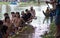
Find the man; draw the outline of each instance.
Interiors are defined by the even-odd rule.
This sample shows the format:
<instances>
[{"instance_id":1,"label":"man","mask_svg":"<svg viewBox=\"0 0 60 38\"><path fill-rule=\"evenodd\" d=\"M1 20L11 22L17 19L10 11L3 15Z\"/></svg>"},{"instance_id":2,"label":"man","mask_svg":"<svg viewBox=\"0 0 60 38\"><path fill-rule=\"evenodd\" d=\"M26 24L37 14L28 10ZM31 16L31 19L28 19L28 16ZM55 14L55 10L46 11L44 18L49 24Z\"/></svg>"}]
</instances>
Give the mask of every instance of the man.
<instances>
[{"instance_id":1,"label":"man","mask_svg":"<svg viewBox=\"0 0 60 38\"><path fill-rule=\"evenodd\" d=\"M56 10L56 20L57 32L57 37L55 38L60 38L60 0L57 1Z\"/></svg>"},{"instance_id":2,"label":"man","mask_svg":"<svg viewBox=\"0 0 60 38\"><path fill-rule=\"evenodd\" d=\"M31 18L32 15L28 9L24 10L26 11L26 17L27 21L31 20L32 16Z\"/></svg>"},{"instance_id":3,"label":"man","mask_svg":"<svg viewBox=\"0 0 60 38\"><path fill-rule=\"evenodd\" d=\"M22 16L20 17L24 17L25 16L25 12L23 10L21 13Z\"/></svg>"},{"instance_id":4,"label":"man","mask_svg":"<svg viewBox=\"0 0 60 38\"><path fill-rule=\"evenodd\" d=\"M60 38L60 0L54 0L50 2L48 2L56 6L55 10L56 8L56 20L55 18L56 24L55 22L57 30L56 37L56 38ZM56 4L55 5L55 3L56 3Z\"/></svg>"},{"instance_id":5,"label":"man","mask_svg":"<svg viewBox=\"0 0 60 38\"><path fill-rule=\"evenodd\" d=\"M8 36L9 34L10 36L13 31L13 25L11 21L9 16L7 16L6 18L5 16L5 21L4 25L8 27L7 32Z\"/></svg>"},{"instance_id":6,"label":"man","mask_svg":"<svg viewBox=\"0 0 60 38\"><path fill-rule=\"evenodd\" d=\"M33 8L32 6L30 9L30 12L32 16L32 18L34 18L36 14L34 9Z\"/></svg>"},{"instance_id":7,"label":"man","mask_svg":"<svg viewBox=\"0 0 60 38\"><path fill-rule=\"evenodd\" d=\"M12 20L12 24L15 20L15 16L16 18L15 12L11 12L11 18L10 19Z\"/></svg>"},{"instance_id":8,"label":"man","mask_svg":"<svg viewBox=\"0 0 60 38\"><path fill-rule=\"evenodd\" d=\"M16 12L15 22L14 23L16 28L18 28L20 26L21 22L20 13L18 12Z\"/></svg>"},{"instance_id":9,"label":"man","mask_svg":"<svg viewBox=\"0 0 60 38\"><path fill-rule=\"evenodd\" d=\"M53 20L54 13L52 9L50 9L50 21L52 24Z\"/></svg>"},{"instance_id":10,"label":"man","mask_svg":"<svg viewBox=\"0 0 60 38\"><path fill-rule=\"evenodd\" d=\"M6 13L5 12L4 17L9 16L9 15L10 14Z\"/></svg>"},{"instance_id":11,"label":"man","mask_svg":"<svg viewBox=\"0 0 60 38\"><path fill-rule=\"evenodd\" d=\"M50 11L48 7L47 6L46 12L43 11L44 16L45 14L45 20L44 18L43 23L44 23L46 19L48 24L48 22Z\"/></svg>"},{"instance_id":12,"label":"man","mask_svg":"<svg viewBox=\"0 0 60 38\"><path fill-rule=\"evenodd\" d=\"M5 17L9 16L9 14L8 13L4 13L4 14L3 25L5 22Z\"/></svg>"},{"instance_id":13,"label":"man","mask_svg":"<svg viewBox=\"0 0 60 38\"><path fill-rule=\"evenodd\" d=\"M2 20L4 21L4 19L7 15L8 16L10 15L8 13L4 13L4 18Z\"/></svg>"}]
</instances>

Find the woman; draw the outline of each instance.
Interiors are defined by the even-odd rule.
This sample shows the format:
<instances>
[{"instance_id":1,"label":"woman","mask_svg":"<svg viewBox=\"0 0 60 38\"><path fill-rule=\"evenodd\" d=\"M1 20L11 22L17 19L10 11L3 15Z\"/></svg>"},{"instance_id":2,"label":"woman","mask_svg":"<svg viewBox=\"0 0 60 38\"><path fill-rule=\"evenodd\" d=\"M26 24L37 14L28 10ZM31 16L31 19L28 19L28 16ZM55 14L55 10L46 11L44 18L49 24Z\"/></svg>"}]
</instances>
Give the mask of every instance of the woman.
<instances>
[{"instance_id":1,"label":"woman","mask_svg":"<svg viewBox=\"0 0 60 38\"><path fill-rule=\"evenodd\" d=\"M15 12L11 12L11 18L12 24L15 20L15 16L16 18Z\"/></svg>"}]
</instances>

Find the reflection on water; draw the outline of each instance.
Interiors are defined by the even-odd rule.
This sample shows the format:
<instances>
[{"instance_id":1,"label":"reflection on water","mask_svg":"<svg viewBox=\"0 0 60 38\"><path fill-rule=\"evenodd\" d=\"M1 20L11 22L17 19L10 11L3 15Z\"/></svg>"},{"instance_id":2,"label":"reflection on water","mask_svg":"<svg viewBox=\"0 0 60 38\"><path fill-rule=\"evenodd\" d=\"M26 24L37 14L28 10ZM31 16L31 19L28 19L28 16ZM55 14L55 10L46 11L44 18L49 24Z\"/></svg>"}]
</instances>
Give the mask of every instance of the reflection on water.
<instances>
[{"instance_id":1,"label":"reflection on water","mask_svg":"<svg viewBox=\"0 0 60 38\"><path fill-rule=\"evenodd\" d=\"M18 38L43 38L41 37L40 37L42 34L43 36L46 31L49 32L49 28L48 30L50 23L50 21L47 22L49 23L45 22L43 25L43 21L45 17L42 12L43 9L45 12L47 5L41 5L39 6L33 6L36 12L36 15L37 19L33 19L32 23L29 24L32 25L35 29L35 31L34 32L29 34L25 33L17 35L15 38L17 37ZM27 7L29 10L30 6L26 7L20 7L16 5L10 5L11 11L9 12L13 11L16 12L17 11L21 12L21 11L26 9ZM1 18L6 9L4 8L2 8L3 12L2 10L3 14L2 12L0 17ZM5 7L4 5L3 7Z\"/></svg>"}]
</instances>

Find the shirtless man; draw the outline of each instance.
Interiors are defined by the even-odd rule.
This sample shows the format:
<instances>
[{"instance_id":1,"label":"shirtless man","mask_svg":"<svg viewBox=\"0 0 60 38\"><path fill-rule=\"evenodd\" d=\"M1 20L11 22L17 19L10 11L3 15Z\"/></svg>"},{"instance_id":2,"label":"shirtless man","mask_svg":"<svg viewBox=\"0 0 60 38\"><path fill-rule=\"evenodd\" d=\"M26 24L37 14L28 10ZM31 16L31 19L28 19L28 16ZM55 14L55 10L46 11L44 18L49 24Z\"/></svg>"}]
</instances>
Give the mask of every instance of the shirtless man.
<instances>
[{"instance_id":1,"label":"shirtless man","mask_svg":"<svg viewBox=\"0 0 60 38\"><path fill-rule=\"evenodd\" d=\"M13 25L11 21L9 16L7 16L6 18L5 16L5 21L4 25L6 25L8 27L7 32L8 36L12 31L13 26L12 28Z\"/></svg>"},{"instance_id":2,"label":"shirtless man","mask_svg":"<svg viewBox=\"0 0 60 38\"><path fill-rule=\"evenodd\" d=\"M49 17L50 11L48 7L47 8L45 13L43 10L43 14L47 17Z\"/></svg>"},{"instance_id":3,"label":"shirtless man","mask_svg":"<svg viewBox=\"0 0 60 38\"><path fill-rule=\"evenodd\" d=\"M3 22L4 22L3 25L5 22L5 17L9 16L7 12L6 14L5 12Z\"/></svg>"},{"instance_id":4,"label":"shirtless man","mask_svg":"<svg viewBox=\"0 0 60 38\"><path fill-rule=\"evenodd\" d=\"M48 20L50 15L50 11L47 6L46 12L43 11L44 16L45 14L45 19L43 20L43 24L46 19L48 24Z\"/></svg>"},{"instance_id":5,"label":"shirtless man","mask_svg":"<svg viewBox=\"0 0 60 38\"><path fill-rule=\"evenodd\" d=\"M18 33L19 29L23 26L21 25L22 23L22 18L20 18L20 13L19 12L15 12L17 13L14 15L16 15L14 24L15 26L15 32Z\"/></svg>"},{"instance_id":6,"label":"shirtless man","mask_svg":"<svg viewBox=\"0 0 60 38\"><path fill-rule=\"evenodd\" d=\"M15 15L16 17L15 12L11 12L11 18L10 18L12 22L12 24L15 20Z\"/></svg>"},{"instance_id":7,"label":"shirtless man","mask_svg":"<svg viewBox=\"0 0 60 38\"><path fill-rule=\"evenodd\" d=\"M20 21L20 16L19 12L16 12L15 24L17 28L18 26L19 28L20 23L21 19Z\"/></svg>"},{"instance_id":8,"label":"shirtless man","mask_svg":"<svg viewBox=\"0 0 60 38\"><path fill-rule=\"evenodd\" d=\"M33 20L36 14L34 9L33 8L33 7L30 8L30 13L31 13Z\"/></svg>"},{"instance_id":9,"label":"shirtless man","mask_svg":"<svg viewBox=\"0 0 60 38\"><path fill-rule=\"evenodd\" d=\"M4 17L9 16L8 13L4 13Z\"/></svg>"}]
</instances>

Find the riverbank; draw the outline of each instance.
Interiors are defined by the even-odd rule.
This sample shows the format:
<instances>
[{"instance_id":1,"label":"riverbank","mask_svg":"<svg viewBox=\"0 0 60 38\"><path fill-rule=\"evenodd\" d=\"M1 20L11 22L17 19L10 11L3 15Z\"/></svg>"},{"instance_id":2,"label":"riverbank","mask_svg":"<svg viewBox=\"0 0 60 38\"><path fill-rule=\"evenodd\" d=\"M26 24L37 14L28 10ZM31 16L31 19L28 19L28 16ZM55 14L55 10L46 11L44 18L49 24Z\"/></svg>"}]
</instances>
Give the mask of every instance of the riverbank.
<instances>
[{"instance_id":1,"label":"riverbank","mask_svg":"<svg viewBox=\"0 0 60 38\"><path fill-rule=\"evenodd\" d=\"M50 32L49 33L44 35L43 38L55 38L56 28L54 21L52 24L51 22L50 28Z\"/></svg>"},{"instance_id":2,"label":"riverbank","mask_svg":"<svg viewBox=\"0 0 60 38\"><path fill-rule=\"evenodd\" d=\"M45 5L45 2L40 2L40 4L39 4L36 2L30 1L32 2L18 2L19 6L23 7L24 6L33 6L31 5L37 6L42 5L44 3ZM11 2L0 2L0 5L6 4L5 5L11 4Z\"/></svg>"},{"instance_id":3,"label":"riverbank","mask_svg":"<svg viewBox=\"0 0 60 38\"><path fill-rule=\"evenodd\" d=\"M19 33L12 36L7 37L10 38L30 38L28 37L31 33L31 36L34 31L34 27L32 25L26 24L25 24L23 28L18 32Z\"/></svg>"},{"instance_id":4,"label":"riverbank","mask_svg":"<svg viewBox=\"0 0 60 38\"><path fill-rule=\"evenodd\" d=\"M0 6L1 5L5 4L6 5L10 3L8 2L0 2Z\"/></svg>"}]
</instances>

